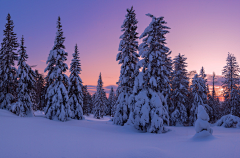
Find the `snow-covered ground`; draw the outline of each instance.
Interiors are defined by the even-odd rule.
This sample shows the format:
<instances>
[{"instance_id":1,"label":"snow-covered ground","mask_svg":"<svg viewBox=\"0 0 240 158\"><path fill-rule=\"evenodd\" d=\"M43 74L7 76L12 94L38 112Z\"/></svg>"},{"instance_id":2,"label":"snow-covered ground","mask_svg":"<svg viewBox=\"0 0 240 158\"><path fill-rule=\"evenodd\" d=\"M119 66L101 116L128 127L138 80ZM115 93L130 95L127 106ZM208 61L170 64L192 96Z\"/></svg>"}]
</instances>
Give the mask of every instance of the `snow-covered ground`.
<instances>
[{"instance_id":1,"label":"snow-covered ground","mask_svg":"<svg viewBox=\"0 0 240 158\"><path fill-rule=\"evenodd\" d=\"M86 116L85 120L72 120L64 122L49 120L43 117L28 117L24 118L16 116L8 111L0 109L0 157L3 158L84 158L140 158L144 157L149 158L240 158L240 129L229 129L221 127L212 127L214 135L203 139L194 137L195 133L196 133L194 127L169 127L171 131L164 134L159 134L143 133L136 130L130 126L121 126L113 125L109 117L99 120L94 119L92 116Z\"/></svg>"}]
</instances>

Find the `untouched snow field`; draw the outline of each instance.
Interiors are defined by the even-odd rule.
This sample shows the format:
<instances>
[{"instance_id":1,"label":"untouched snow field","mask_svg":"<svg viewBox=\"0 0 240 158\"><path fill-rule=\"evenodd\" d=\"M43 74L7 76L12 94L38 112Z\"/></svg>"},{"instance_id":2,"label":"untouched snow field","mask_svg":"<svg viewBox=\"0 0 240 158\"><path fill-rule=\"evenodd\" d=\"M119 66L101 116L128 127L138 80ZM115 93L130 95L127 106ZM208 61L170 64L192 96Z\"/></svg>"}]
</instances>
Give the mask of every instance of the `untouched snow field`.
<instances>
[{"instance_id":1,"label":"untouched snow field","mask_svg":"<svg viewBox=\"0 0 240 158\"><path fill-rule=\"evenodd\" d=\"M113 125L109 116L99 120L93 118L93 116L85 116L85 120L71 120L64 122L49 120L43 117L19 117L5 110L0 110L0 157L3 158L146 158L230 158L240 158L240 129L228 129L221 127L213 127L213 136L202 138L194 137L195 133L194 127L168 127L173 131L163 134L142 133L129 126L121 126Z\"/></svg>"}]
</instances>

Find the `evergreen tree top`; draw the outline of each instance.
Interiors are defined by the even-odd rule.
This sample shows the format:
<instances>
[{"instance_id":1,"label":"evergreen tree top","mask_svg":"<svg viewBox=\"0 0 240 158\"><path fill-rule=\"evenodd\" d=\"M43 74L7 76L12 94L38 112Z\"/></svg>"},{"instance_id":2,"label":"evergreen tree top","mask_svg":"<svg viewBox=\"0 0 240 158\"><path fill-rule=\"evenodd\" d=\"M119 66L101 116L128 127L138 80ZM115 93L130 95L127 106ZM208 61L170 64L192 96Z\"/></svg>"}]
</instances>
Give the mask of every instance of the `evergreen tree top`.
<instances>
[{"instance_id":1,"label":"evergreen tree top","mask_svg":"<svg viewBox=\"0 0 240 158\"><path fill-rule=\"evenodd\" d=\"M114 95L114 91L112 86L109 94L109 98L112 98Z\"/></svg>"},{"instance_id":2,"label":"evergreen tree top","mask_svg":"<svg viewBox=\"0 0 240 158\"><path fill-rule=\"evenodd\" d=\"M134 83L135 77L138 73L137 64L139 60L139 56L137 52L138 48L138 40L137 42L138 36L137 38L138 33L136 32L137 28L137 25L138 21L136 20L136 16L135 11L132 6L131 9L127 9L127 14L124 16L126 17L121 27L123 33L120 37L121 40L119 44L119 50L118 48L119 53L117 54L116 61L119 61L118 64L122 64L120 74L119 81L116 83L119 85L119 89L121 92L124 91L128 93L131 93Z\"/></svg>"},{"instance_id":3,"label":"evergreen tree top","mask_svg":"<svg viewBox=\"0 0 240 158\"><path fill-rule=\"evenodd\" d=\"M65 37L63 37L63 33L62 28L60 16L58 18L57 25L57 29L58 29L56 34L56 38L55 38L53 50L54 50L57 49L55 50L61 49L65 49L65 46L63 44L65 40Z\"/></svg>"},{"instance_id":4,"label":"evergreen tree top","mask_svg":"<svg viewBox=\"0 0 240 158\"><path fill-rule=\"evenodd\" d=\"M121 31L127 31L129 29L136 30L137 28L137 26L135 26L138 22L136 18L135 9L134 11L133 7L132 5L131 9L127 9L129 8L125 9L127 10L127 14L125 15L126 19L124 21L122 26L120 27L124 29Z\"/></svg>"},{"instance_id":5,"label":"evergreen tree top","mask_svg":"<svg viewBox=\"0 0 240 158\"><path fill-rule=\"evenodd\" d=\"M180 54L180 53L173 59L174 67L174 71L176 71L180 70L185 72L185 70L187 74L187 70L185 68L187 67L187 63L185 61L188 59L183 55Z\"/></svg>"},{"instance_id":6,"label":"evergreen tree top","mask_svg":"<svg viewBox=\"0 0 240 158\"><path fill-rule=\"evenodd\" d=\"M239 80L239 75L240 69L238 64L236 60L236 58L233 54L229 53L228 52L228 56L226 62L227 60L227 65L225 66L224 67L222 74L224 76L225 80L223 82L222 86L227 89L231 89L229 90L232 91L232 89L236 89L237 88L236 84L238 84Z\"/></svg>"},{"instance_id":7,"label":"evergreen tree top","mask_svg":"<svg viewBox=\"0 0 240 158\"><path fill-rule=\"evenodd\" d=\"M11 31L13 31L14 25L13 20L11 20L11 17L9 13L8 14L6 18L7 22L5 25L5 29L6 28L4 31L4 32L5 37L7 33L7 35L15 36L17 35ZM9 32L11 32L13 33L9 34Z\"/></svg>"},{"instance_id":8,"label":"evergreen tree top","mask_svg":"<svg viewBox=\"0 0 240 158\"><path fill-rule=\"evenodd\" d=\"M23 35L22 35L20 48L18 52L19 54L18 66L19 64L20 66L20 63L26 62L26 59L28 59L28 54L27 54L25 49L27 48L24 46L24 39Z\"/></svg>"},{"instance_id":9,"label":"evergreen tree top","mask_svg":"<svg viewBox=\"0 0 240 158\"><path fill-rule=\"evenodd\" d=\"M76 76L80 74L80 71L82 71L81 68L80 60L78 48L77 43L75 46L75 51L72 56L73 56L73 58L71 64L70 63L71 67L70 66L71 75L72 75Z\"/></svg>"},{"instance_id":10,"label":"evergreen tree top","mask_svg":"<svg viewBox=\"0 0 240 158\"><path fill-rule=\"evenodd\" d=\"M166 29L171 29L163 24L167 24L168 23L164 21L164 17L159 17L157 18L151 14L150 15L149 13L145 15L148 16L152 18L152 22L149 25L144 31L139 38L141 39L142 38L148 35L149 33L153 39L150 40L149 38L149 40L145 39L144 41L149 41L146 43L150 43L152 40L154 41L158 41L159 43L166 44L165 41L165 34L169 33L170 32Z\"/></svg>"},{"instance_id":11,"label":"evergreen tree top","mask_svg":"<svg viewBox=\"0 0 240 158\"><path fill-rule=\"evenodd\" d=\"M164 92L164 95L171 92L170 91L171 87L170 86L170 73L172 70L172 61L170 56L171 52L168 47L165 46L166 42L165 41L165 35L170 32L166 29L170 29L169 27L165 26L166 22L164 21L162 17L157 18L150 14L147 14L147 16L151 17L152 21L149 25L140 36L140 39L143 38L143 42L140 44L139 49L139 54L142 58L142 60L140 60L138 64L142 69L143 74L145 83L144 84L145 87L150 87L157 92L161 92L160 93Z\"/></svg>"},{"instance_id":12,"label":"evergreen tree top","mask_svg":"<svg viewBox=\"0 0 240 158\"><path fill-rule=\"evenodd\" d=\"M200 71L200 77L202 77L205 81L206 76L204 67L202 67Z\"/></svg>"},{"instance_id":13,"label":"evergreen tree top","mask_svg":"<svg viewBox=\"0 0 240 158\"><path fill-rule=\"evenodd\" d=\"M35 87L34 86L35 81L34 77L36 77L36 74L26 62L28 58L28 56L26 52L26 47L24 45L24 38L22 35L20 49L18 51L19 55L18 60L18 66L19 66L18 68L17 77L21 79L18 79L22 82L21 80L26 80L28 82L28 86L32 86L31 88ZM24 77L29 76L26 78Z\"/></svg>"},{"instance_id":14,"label":"evergreen tree top","mask_svg":"<svg viewBox=\"0 0 240 158\"><path fill-rule=\"evenodd\" d=\"M120 51L117 56L116 60L118 61L119 59L119 64L124 64L126 65L132 63L130 62L135 63L139 60L136 59L140 56L135 52L137 52L138 46L138 42L136 41L138 37L137 36L138 33L136 32L137 28L137 24L138 22L136 19L136 14L134 13L133 6L131 9L127 9L127 15L125 16L126 18L124 21L122 26L121 26L123 34L120 37L120 39L123 39L120 42L118 51Z\"/></svg>"},{"instance_id":15,"label":"evergreen tree top","mask_svg":"<svg viewBox=\"0 0 240 158\"><path fill-rule=\"evenodd\" d=\"M99 88L96 90L102 89L103 85L101 74L101 71L99 76L97 88Z\"/></svg>"},{"instance_id":16,"label":"evergreen tree top","mask_svg":"<svg viewBox=\"0 0 240 158\"><path fill-rule=\"evenodd\" d=\"M4 58L6 60L2 61L6 67L7 64L9 67L9 64L13 66L15 65L14 62L14 60L18 60L18 58L17 53L13 52L18 49L16 48L20 45L17 42L17 38L15 33L13 31L14 26L13 24L13 20L11 20L11 17L9 13L6 18L7 22L5 25L5 30L3 30L3 42L1 44L0 54L0 58Z\"/></svg>"},{"instance_id":17,"label":"evergreen tree top","mask_svg":"<svg viewBox=\"0 0 240 158\"><path fill-rule=\"evenodd\" d=\"M68 69L68 65L65 63L64 63L67 59L68 53L64 51L64 47L65 48L63 44L65 37L63 37L63 32L61 28L62 26L60 22L60 17L58 17L57 26L58 30L57 31L53 49L51 50L47 60L46 63L47 64L48 64L44 71L48 71L48 73L46 77L47 80L49 85L56 79L60 81L60 80L64 80L64 84L68 84L68 78L66 74L62 74Z\"/></svg>"}]
</instances>

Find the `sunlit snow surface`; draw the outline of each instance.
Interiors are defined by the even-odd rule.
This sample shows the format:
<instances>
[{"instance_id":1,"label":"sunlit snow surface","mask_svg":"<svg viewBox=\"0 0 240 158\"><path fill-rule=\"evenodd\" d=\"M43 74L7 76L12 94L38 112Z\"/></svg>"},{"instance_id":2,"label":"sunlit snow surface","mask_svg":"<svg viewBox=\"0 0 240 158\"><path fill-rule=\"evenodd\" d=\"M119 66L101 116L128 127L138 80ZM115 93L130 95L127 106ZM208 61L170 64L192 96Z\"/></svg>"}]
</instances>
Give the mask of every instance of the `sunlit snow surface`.
<instances>
[{"instance_id":1,"label":"sunlit snow surface","mask_svg":"<svg viewBox=\"0 0 240 158\"><path fill-rule=\"evenodd\" d=\"M92 115L88 116L85 116L85 120L71 120L64 122L49 120L43 117L31 117L21 118L5 110L0 110L0 157L7 158L146 158L218 158L239 158L240 152L240 129L235 128L213 127L213 135L209 137L196 138L194 136L196 132L194 127L169 127L171 131L164 134L159 134L143 133L136 130L130 126L121 126L113 125L109 116L99 120L94 119Z\"/></svg>"}]
</instances>

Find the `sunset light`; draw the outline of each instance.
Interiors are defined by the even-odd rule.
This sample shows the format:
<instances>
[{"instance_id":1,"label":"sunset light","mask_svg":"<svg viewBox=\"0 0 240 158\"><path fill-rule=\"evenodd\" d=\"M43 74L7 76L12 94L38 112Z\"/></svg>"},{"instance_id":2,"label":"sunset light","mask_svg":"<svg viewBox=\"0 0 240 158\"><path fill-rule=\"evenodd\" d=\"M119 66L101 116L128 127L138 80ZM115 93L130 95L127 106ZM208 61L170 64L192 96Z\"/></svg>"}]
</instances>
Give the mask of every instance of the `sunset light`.
<instances>
[{"instance_id":1,"label":"sunset light","mask_svg":"<svg viewBox=\"0 0 240 158\"><path fill-rule=\"evenodd\" d=\"M0 0L0 132L0 158L240 158L240 153L240 41L240 0L98 0Z\"/></svg>"}]
</instances>

